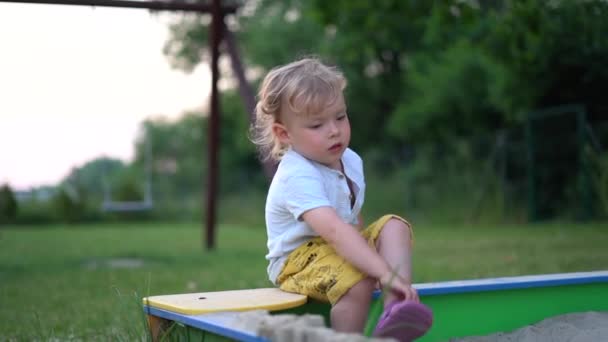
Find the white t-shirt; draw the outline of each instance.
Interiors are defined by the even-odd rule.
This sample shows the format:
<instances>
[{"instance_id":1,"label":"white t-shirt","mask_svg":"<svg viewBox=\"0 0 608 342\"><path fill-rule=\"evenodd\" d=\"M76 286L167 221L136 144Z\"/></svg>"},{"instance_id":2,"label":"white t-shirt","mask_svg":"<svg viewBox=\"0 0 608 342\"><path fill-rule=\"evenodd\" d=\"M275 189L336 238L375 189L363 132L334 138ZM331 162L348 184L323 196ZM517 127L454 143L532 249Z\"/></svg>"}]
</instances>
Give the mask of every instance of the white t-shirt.
<instances>
[{"instance_id":1,"label":"white t-shirt","mask_svg":"<svg viewBox=\"0 0 608 342\"><path fill-rule=\"evenodd\" d=\"M265 209L265 216L268 239L268 253L265 258L269 260L268 273L269 279L276 284L276 280L282 269L288 254L305 242L319 235L301 219L301 215L305 212L312 209L326 206L333 207L336 211L338 216L348 223L356 226L358 222L358 216L364 201L364 194L365 188L362 159L351 149L346 149L341 159L346 176L352 181L355 202L351 209L351 193L346 179L343 173L311 160L290 149L286 153L279 164L269 189Z\"/></svg>"}]
</instances>

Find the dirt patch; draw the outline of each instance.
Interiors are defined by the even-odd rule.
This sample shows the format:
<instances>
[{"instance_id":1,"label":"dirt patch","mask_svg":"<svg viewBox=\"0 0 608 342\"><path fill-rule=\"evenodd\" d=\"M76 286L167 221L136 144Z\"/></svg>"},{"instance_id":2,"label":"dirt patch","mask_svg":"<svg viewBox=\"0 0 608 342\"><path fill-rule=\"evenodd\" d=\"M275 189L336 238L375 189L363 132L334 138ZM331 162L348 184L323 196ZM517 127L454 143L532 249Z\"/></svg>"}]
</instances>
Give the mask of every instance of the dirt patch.
<instances>
[{"instance_id":1,"label":"dirt patch","mask_svg":"<svg viewBox=\"0 0 608 342\"><path fill-rule=\"evenodd\" d=\"M90 269L108 269L106 268L115 269L129 269L140 268L144 266L146 262L142 259L134 258L107 258L105 259L95 259L87 260L84 264L85 268Z\"/></svg>"}]
</instances>

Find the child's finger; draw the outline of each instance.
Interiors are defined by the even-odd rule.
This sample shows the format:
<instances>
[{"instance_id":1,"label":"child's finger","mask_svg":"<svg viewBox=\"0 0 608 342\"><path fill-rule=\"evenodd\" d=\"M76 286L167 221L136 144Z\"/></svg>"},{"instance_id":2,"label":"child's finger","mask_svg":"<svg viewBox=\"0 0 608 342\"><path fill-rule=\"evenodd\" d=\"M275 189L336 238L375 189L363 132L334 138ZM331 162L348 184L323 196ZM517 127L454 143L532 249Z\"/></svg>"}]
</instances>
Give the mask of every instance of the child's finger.
<instances>
[{"instance_id":1,"label":"child's finger","mask_svg":"<svg viewBox=\"0 0 608 342\"><path fill-rule=\"evenodd\" d=\"M416 289L412 287L410 287L412 291L413 296L413 300L416 302L420 302L419 297L419 296Z\"/></svg>"},{"instance_id":2,"label":"child's finger","mask_svg":"<svg viewBox=\"0 0 608 342\"><path fill-rule=\"evenodd\" d=\"M413 287L405 285L406 286L403 286L402 290L405 296L404 296L406 300L410 300L415 302L419 302L419 298L418 297L417 292Z\"/></svg>"},{"instance_id":3,"label":"child's finger","mask_svg":"<svg viewBox=\"0 0 608 342\"><path fill-rule=\"evenodd\" d=\"M415 301L415 295L412 288L408 286L406 286L407 295L405 299Z\"/></svg>"}]
</instances>

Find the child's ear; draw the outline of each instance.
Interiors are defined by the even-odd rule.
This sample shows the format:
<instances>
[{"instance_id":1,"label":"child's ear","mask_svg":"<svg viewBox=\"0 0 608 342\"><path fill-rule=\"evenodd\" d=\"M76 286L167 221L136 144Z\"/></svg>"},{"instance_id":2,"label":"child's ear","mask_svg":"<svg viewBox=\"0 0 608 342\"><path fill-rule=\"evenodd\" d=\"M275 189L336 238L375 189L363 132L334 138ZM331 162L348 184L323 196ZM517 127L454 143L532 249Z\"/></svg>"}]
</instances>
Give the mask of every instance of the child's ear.
<instances>
[{"instance_id":1,"label":"child's ear","mask_svg":"<svg viewBox=\"0 0 608 342\"><path fill-rule=\"evenodd\" d=\"M283 124L279 123L273 123L272 128L274 135L278 138L281 143L288 145L290 144L290 141L289 134L286 128Z\"/></svg>"}]
</instances>

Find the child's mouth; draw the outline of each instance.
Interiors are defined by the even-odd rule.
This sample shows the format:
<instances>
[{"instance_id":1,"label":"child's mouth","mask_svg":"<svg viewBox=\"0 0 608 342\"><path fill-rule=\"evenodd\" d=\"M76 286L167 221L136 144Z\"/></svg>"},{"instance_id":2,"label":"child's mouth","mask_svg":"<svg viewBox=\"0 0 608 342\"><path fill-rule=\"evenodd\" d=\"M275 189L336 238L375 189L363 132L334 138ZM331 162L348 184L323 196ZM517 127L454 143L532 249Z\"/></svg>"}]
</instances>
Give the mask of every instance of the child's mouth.
<instances>
[{"instance_id":1,"label":"child's mouth","mask_svg":"<svg viewBox=\"0 0 608 342\"><path fill-rule=\"evenodd\" d=\"M338 143L333 145L328 149L332 152L337 152L341 150L342 146L342 144Z\"/></svg>"}]
</instances>

